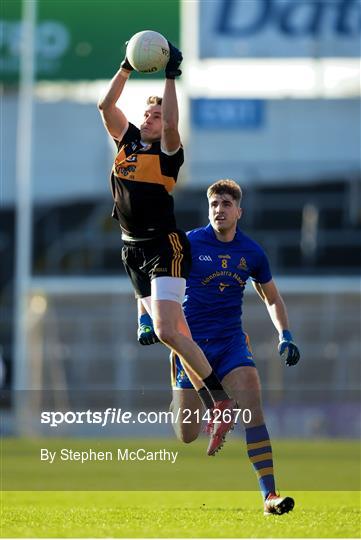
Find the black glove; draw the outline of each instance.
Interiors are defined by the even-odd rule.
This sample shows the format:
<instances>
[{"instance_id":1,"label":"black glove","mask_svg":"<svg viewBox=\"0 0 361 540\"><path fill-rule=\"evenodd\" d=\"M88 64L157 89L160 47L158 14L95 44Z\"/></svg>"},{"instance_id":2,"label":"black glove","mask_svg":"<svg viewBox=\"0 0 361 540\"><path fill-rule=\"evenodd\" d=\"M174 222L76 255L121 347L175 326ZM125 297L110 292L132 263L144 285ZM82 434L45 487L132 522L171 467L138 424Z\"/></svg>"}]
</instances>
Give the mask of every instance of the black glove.
<instances>
[{"instance_id":1,"label":"black glove","mask_svg":"<svg viewBox=\"0 0 361 540\"><path fill-rule=\"evenodd\" d=\"M168 41L170 57L165 69L165 74L167 79L174 79L179 76L180 76L182 72L179 67L183 59L182 52L178 49Z\"/></svg>"},{"instance_id":2,"label":"black glove","mask_svg":"<svg viewBox=\"0 0 361 540\"><path fill-rule=\"evenodd\" d=\"M280 341L278 347L279 355L284 359L287 366L292 366L297 364L300 358L300 354L299 350L297 346L293 341L291 333L287 330L283 330L280 336Z\"/></svg>"},{"instance_id":3,"label":"black glove","mask_svg":"<svg viewBox=\"0 0 361 540\"><path fill-rule=\"evenodd\" d=\"M129 71L133 71L134 69L129 62L126 56L125 56L123 60L120 65L121 68L126 70ZM128 42L127 40L125 43L125 46L127 46Z\"/></svg>"}]
</instances>

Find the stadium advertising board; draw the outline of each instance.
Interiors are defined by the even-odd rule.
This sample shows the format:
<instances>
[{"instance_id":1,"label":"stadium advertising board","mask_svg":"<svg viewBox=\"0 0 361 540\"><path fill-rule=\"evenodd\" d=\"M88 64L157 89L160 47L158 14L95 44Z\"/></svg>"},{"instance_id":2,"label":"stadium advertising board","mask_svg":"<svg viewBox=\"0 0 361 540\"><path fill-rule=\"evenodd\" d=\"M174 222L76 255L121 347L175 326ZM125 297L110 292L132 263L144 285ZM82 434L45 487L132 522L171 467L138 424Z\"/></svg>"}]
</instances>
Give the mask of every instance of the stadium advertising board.
<instances>
[{"instance_id":1,"label":"stadium advertising board","mask_svg":"<svg viewBox=\"0 0 361 540\"><path fill-rule=\"evenodd\" d=\"M36 75L38 80L83 80L106 79L110 77L123 58L124 50L124 42L137 32L146 29L153 29L165 34L175 44L179 43L179 0L163 1L124 0L117 2L109 0L94 0L86 3L82 0L74 0L66 2L59 0L37 0L37 22L35 31L36 51ZM1 79L7 82L17 81L19 69L19 53L23 24L21 20L21 0L4 0L0 18L0 69ZM164 77L162 73L149 76L154 78Z\"/></svg>"},{"instance_id":2,"label":"stadium advertising board","mask_svg":"<svg viewBox=\"0 0 361 540\"><path fill-rule=\"evenodd\" d=\"M264 123L265 103L263 100L231 99L207 99L201 98L191 100L191 115L193 124L201 129L252 129L261 128Z\"/></svg>"},{"instance_id":3,"label":"stadium advertising board","mask_svg":"<svg viewBox=\"0 0 361 540\"><path fill-rule=\"evenodd\" d=\"M220 0L216 2L200 0L199 17L199 49L201 58L242 57L246 58L277 57L358 57L360 53L361 8L360 0Z\"/></svg>"}]
</instances>

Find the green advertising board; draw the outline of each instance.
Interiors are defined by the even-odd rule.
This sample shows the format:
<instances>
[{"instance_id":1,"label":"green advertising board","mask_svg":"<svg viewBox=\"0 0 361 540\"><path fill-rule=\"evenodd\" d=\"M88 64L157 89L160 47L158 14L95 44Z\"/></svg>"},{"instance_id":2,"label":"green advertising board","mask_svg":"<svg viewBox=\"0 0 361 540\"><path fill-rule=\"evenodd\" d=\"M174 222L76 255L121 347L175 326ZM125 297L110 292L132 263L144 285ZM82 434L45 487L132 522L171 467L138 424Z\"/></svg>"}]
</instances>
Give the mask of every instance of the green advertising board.
<instances>
[{"instance_id":1,"label":"green advertising board","mask_svg":"<svg viewBox=\"0 0 361 540\"><path fill-rule=\"evenodd\" d=\"M155 30L163 34L175 44L179 45L179 0L37 0L36 45L36 79L41 80L68 80L73 81L84 80L107 79L112 76L123 57L125 49L124 42L137 32L148 29ZM22 7L22 0L0 0L0 67L1 81L14 82L18 79L19 67L19 48L22 29L21 15ZM151 74L150 78L161 78L164 74Z\"/></svg>"}]
</instances>

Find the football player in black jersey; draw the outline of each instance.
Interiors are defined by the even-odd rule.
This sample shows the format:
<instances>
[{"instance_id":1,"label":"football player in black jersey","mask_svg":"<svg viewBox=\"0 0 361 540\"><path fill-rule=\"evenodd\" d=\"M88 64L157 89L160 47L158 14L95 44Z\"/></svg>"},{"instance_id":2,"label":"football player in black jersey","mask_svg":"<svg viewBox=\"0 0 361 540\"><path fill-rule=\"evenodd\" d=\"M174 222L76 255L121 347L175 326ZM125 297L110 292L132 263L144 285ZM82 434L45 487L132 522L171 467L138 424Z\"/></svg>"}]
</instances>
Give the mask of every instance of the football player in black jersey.
<instances>
[{"instance_id":1,"label":"football player in black jersey","mask_svg":"<svg viewBox=\"0 0 361 540\"><path fill-rule=\"evenodd\" d=\"M114 200L113 216L120 224L123 242L122 257L125 268L132 282L136 297L140 298L149 315L153 318L155 332L160 341L176 352L191 372L199 376L195 379L199 391L208 388L216 408L221 411L220 420L212 434L207 453L212 456L222 445L226 434L233 427L234 421L233 409L234 403L227 395L200 348L192 339L182 308L186 280L188 276L191 262L190 246L185 233L177 229L174 215L172 191L184 158L178 127L178 109L175 80L181 73L182 53L169 42L170 58L165 70L165 86L162 98L152 97L148 99L143 122L139 129L129 122L117 103L133 68L125 57L98 106L106 129L116 143L117 152L111 174L111 187ZM199 379L205 384L199 387Z\"/></svg>"}]
</instances>

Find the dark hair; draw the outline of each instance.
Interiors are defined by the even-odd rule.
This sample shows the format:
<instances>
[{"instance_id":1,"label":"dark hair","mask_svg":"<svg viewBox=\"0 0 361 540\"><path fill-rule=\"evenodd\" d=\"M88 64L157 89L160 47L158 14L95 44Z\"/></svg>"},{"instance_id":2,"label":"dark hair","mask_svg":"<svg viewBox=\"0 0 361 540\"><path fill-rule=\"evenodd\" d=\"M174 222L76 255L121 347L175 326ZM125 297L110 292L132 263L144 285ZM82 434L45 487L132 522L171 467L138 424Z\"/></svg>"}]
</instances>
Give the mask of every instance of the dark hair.
<instances>
[{"instance_id":1,"label":"dark hair","mask_svg":"<svg viewBox=\"0 0 361 540\"><path fill-rule=\"evenodd\" d=\"M146 102L147 105L161 105L162 103L162 98L158 96L149 96Z\"/></svg>"},{"instance_id":2,"label":"dark hair","mask_svg":"<svg viewBox=\"0 0 361 540\"><path fill-rule=\"evenodd\" d=\"M210 186L207 190L207 198L210 199L214 194L218 195L229 194L239 205L242 199L242 191L239 185L234 181L230 179L221 179Z\"/></svg>"}]
</instances>

